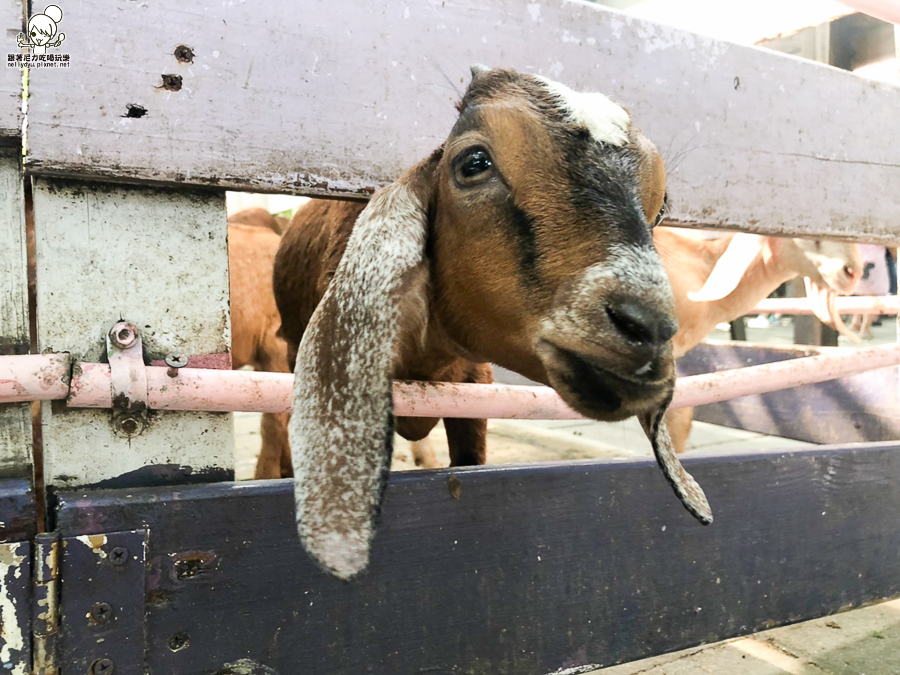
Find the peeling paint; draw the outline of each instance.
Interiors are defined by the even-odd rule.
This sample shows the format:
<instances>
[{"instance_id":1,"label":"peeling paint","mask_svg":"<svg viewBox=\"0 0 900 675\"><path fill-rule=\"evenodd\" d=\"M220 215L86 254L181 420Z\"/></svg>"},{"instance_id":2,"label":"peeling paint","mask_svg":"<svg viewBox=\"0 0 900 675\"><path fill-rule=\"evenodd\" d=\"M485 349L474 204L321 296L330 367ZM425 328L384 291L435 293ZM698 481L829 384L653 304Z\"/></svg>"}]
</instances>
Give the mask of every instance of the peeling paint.
<instances>
[{"instance_id":1,"label":"peeling paint","mask_svg":"<svg viewBox=\"0 0 900 675\"><path fill-rule=\"evenodd\" d=\"M578 675L602 668L602 664L591 664L589 665L579 666L571 668L563 668L547 675Z\"/></svg>"},{"instance_id":2,"label":"peeling paint","mask_svg":"<svg viewBox=\"0 0 900 675\"><path fill-rule=\"evenodd\" d=\"M5 670L13 675L27 675L25 662L13 663L17 653L25 649L25 636L20 622L17 618L17 604L11 595L11 585L6 583L11 571L13 578L20 578L21 572L20 565L26 560L26 556L18 554L18 550L21 544L2 544L0 548L0 625L2 629L0 636L0 663Z\"/></svg>"},{"instance_id":3,"label":"peeling paint","mask_svg":"<svg viewBox=\"0 0 900 675\"><path fill-rule=\"evenodd\" d=\"M75 539L91 549L101 560L107 558L107 553L102 549L107 543L107 536L102 534L98 535L84 535L75 537Z\"/></svg>"}]
</instances>

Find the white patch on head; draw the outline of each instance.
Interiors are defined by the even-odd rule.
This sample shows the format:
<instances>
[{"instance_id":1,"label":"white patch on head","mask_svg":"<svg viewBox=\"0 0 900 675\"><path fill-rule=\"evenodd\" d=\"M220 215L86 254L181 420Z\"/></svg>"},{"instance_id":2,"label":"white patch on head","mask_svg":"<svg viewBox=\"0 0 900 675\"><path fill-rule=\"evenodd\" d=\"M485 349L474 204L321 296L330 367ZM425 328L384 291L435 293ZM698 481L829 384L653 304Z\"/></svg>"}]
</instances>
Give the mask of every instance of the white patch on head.
<instances>
[{"instance_id":1,"label":"white patch on head","mask_svg":"<svg viewBox=\"0 0 900 675\"><path fill-rule=\"evenodd\" d=\"M426 233L423 206L407 184L397 182L376 195L360 215L334 277L304 333L296 361L293 410L289 428L294 468L298 527L304 547L317 562L340 578L348 579L365 568L374 531L374 521L390 459L390 443L393 433L390 417L392 408L391 381L396 345L401 338L402 312L409 311L409 298L423 296L427 275L422 272Z\"/></svg>"},{"instance_id":2,"label":"white patch on head","mask_svg":"<svg viewBox=\"0 0 900 675\"><path fill-rule=\"evenodd\" d=\"M620 106L601 93L577 92L560 83L538 76L538 78L553 95L557 97L566 113L567 121L575 125L586 128L594 139L601 142L620 147L627 143L627 131L631 123L630 115Z\"/></svg>"}]
</instances>

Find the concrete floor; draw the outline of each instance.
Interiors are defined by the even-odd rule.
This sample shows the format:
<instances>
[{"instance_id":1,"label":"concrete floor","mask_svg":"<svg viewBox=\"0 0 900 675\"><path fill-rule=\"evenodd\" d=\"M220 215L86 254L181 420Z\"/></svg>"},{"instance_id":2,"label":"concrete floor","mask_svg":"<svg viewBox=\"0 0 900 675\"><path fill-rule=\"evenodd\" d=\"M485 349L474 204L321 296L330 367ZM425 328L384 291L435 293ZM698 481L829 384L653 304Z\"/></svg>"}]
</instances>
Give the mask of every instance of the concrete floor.
<instances>
[{"instance_id":1,"label":"concrete floor","mask_svg":"<svg viewBox=\"0 0 900 675\"><path fill-rule=\"evenodd\" d=\"M900 599L841 614L609 668L592 671L592 675L785 675L900 675ZM488 442L489 461L496 464L646 455L652 454L649 443L635 420L612 424L583 421L542 421L490 420ZM696 422L691 436L689 450L693 452L733 449L760 449L809 445L801 442ZM238 479L252 478L259 446L259 415L239 412L235 416L236 438L236 472ZM771 324L756 320L748 324L748 342L792 345L792 330L788 322ZM895 322L885 319L882 326L873 328L874 339L863 342L862 347L896 342ZM415 469L407 442L397 436L392 471ZM439 428L430 436L438 460L446 466L449 462L445 434ZM728 332L720 330L709 336L714 339L728 339ZM840 346L855 346L841 336Z\"/></svg>"}]
</instances>

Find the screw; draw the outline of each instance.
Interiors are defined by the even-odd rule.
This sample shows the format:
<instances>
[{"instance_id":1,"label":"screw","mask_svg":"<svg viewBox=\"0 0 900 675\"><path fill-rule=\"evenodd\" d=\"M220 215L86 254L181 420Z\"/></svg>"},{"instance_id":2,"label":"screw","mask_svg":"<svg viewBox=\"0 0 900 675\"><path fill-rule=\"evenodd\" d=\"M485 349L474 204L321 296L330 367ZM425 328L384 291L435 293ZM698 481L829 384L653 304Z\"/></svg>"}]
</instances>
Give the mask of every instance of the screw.
<instances>
[{"instance_id":1,"label":"screw","mask_svg":"<svg viewBox=\"0 0 900 675\"><path fill-rule=\"evenodd\" d=\"M121 349L125 349L131 346L136 341L138 334L137 328L131 324L123 322L119 322L114 326L110 332L110 337L115 345Z\"/></svg>"},{"instance_id":2,"label":"screw","mask_svg":"<svg viewBox=\"0 0 900 675\"><path fill-rule=\"evenodd\" d=\"M170 354L166 356L165 361L168 367L167 373L169 377L175 378L178 374L178 370L186 365L188 360L187 357L176 354Z\"/></svg>"},{"instance_id":3,"label":"screw","mask_svg":"<svg viewBox=\"0 0 900 675\"><path fill-rule=\"evenodd\" d=\"M121 546L113 547L109 554L110 563L116 566L124 565L128 559L128 552L126 548Z\"/></svg>"},{"instance_id":4,"label":"screw","mask_svg":"<svg viewBox=\"0 0 900 675\"><path fill-rule=\"evenodd\" d=\"M114 662L108 658L101 658L94 661L91 665L89 671L91 675L111 675L114 671Z\"/></svg>"},{"instance_id":5,"label":"screw","mask_svg":"<svg viewBox=\"0 0 900 675\"><path fill-rule=\"evenodd\" d=\"M188 63L193 63L194 54L191 48L184 45L180 45L175 48L174 55L178 61Z\"/></svg>"},{"instance_id":6,"label":"screw","mask_svg":"<svg viewBox=\"0 0 900 675\"><path fill-rule=\"evenodd\" d=\"M90 616L96 623L100 624L108 622L113 616L113 608L109 603L103 602L97 602L92 608L90 612Z\"/></svg>"},{"instance_id":7,"label":"screw","mask_svg":"<svg viewBox=\"0 0 900 675\"><path fill-rule=\"evenodd\" d=\"M190 641L188 634L179 632L174 634L168 639L167 644L171 651L176 652L187 647Z\"/></svg>"}]
</instances>

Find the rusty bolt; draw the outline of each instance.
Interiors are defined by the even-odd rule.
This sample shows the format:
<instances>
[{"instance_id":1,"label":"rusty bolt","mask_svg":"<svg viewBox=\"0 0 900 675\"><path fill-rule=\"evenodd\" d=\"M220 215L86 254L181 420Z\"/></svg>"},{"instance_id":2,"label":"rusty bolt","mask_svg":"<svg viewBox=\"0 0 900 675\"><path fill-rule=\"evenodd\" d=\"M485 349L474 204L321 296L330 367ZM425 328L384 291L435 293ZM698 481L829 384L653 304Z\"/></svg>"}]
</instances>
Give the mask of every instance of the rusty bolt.
<instances>
[{"instance_id":1,"label":"rusty bolt","mask_svg":"<svg viewBox=\"0 0 900 675\"><path fill-rule=\"evenodd\" d=\"M128 559L128 550L124 547L119 546L112 548L109 554L110 563L116 566L124 565Z\"/></svg>"},{"instance_id":2,"label":"rusty bolt","mask_svg":"<svg viewBox=\"0 0 900 675\"><path fill-rule=\"evenodd\" d=\"M140 433L143 428L143 422L138 416L132 415L124 415L117 420L118 431L127 436L133 436Z\"/></svg>"},{"instance_id":3,"label":"rusty bolt","mask_svg":"<svg viewBox=\"0 0 900 675\"><path fill-rule=\"evenodd\" d=\"M169 377L176 377L178 374L178 370L186 365L188 360L187 357L176 354L170 354L166 356L165 361L168 367L167 373Z\"/></svg>"},{"instance_id":4,"label":"rusty bolt","mask_svg":"<svg viewBox=\"0 0 900 675\"><path fill-rule=\"evenodd\" d=\"M137 328L130 323L120 322L114 325L110 333L110 337L114 344L121 349L125 349L131 346L136 341L138 334Z\"/></svg>"},{"instance_id":5,"label":"rusty bolt","mask_svg":"<svg viewBox=\"0 0 900 675\"><path fill-rule=\"evenodd\" d=\"M114 662L109 658L101 658L94 661L91 665L89 671L90 675L112 675L114 672Z\"/></svg>"},{"instance_id":6,"label":"rusty bolt","mask_svg":"<svg viewBox=\"0 0 900 675\"><path fill-rule=\"evenodd\" d=\"M90 615L93 620L98 624L107 623L112 618L114 614L112 606L106 602L98 602L91 608Z\"/></svg>"}]
</instances>

